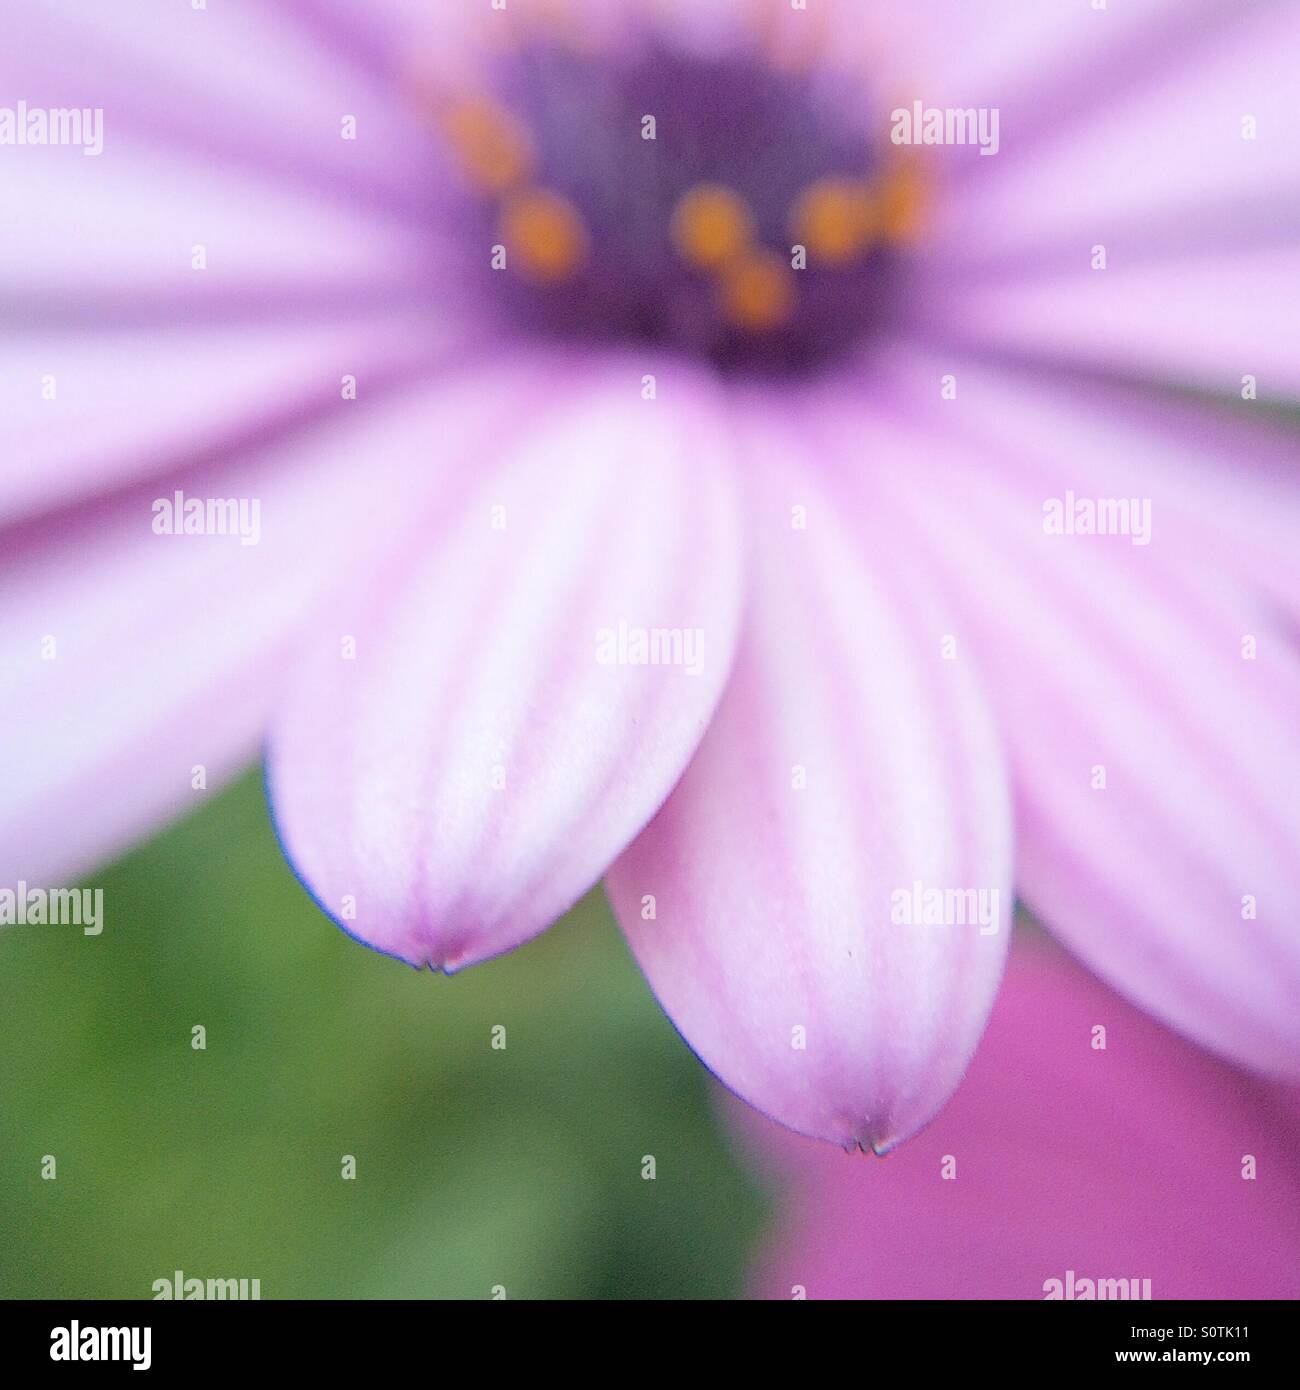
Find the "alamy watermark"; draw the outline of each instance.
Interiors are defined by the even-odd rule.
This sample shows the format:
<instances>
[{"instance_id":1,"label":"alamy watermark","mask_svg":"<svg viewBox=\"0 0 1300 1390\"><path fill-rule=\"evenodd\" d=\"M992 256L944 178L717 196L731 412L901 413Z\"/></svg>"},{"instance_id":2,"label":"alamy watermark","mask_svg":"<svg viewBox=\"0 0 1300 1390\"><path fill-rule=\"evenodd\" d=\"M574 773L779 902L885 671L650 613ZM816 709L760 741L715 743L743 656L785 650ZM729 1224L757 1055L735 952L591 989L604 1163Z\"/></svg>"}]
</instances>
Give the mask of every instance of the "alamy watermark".
<instances>
[{"instance_id":1,"label":"alamy watermark","mask_svg":"<svg viewBox=\"0 0 1300 1390\"><path fill-rule=\"evenodd\" d=\"M891 895L891 922L898 925L937 926L978 926L980 936L994 935L999 931L1001 892L995 888L944 888L924 885L919 879L908 888L896 888Z\"/></svg>"},{"instance_id":2,"label":"alamy watermark","mask_svg":"<svg viewBox=\"0 0 1300 1390\"><path fill-rule=\"evenodd\" d=\"M32 107L25 101L20 101L13 107L0 107L0 146L81 146L83 155L98 156L103 152L103 108L52 108Z\"/></svg>"},{"instance_id":3,"label":"alamy watermark","mask_svg":"<svg viewBox=\"0 0 1300 1390\"><path fill-rule=\"evenodd\" d=\"M687 675L698 676L703 670L704 632L697 628L649 628L632 625L621 619L616 628L600 628L596 634L596 659L598 664L608 666L667 666L681 668Z\"/></svg>"},{"instance_id":4,"label":"alamy watermark","mask_svg":"<svg viewBox=\"0 0 1300 1390\"><path fill-rule=\"evenodd\" d=\"M261 1299L260 1279L248 1277L223 1279L188 1277L179 1269L171 1275L158 1278L151 1285L154 1301L182 1300L189 1301L257 1301Z\"/></svg>"},{"instance_id":5,"label":"alamy watermark","mask_svg":"<svg viewBox=\"0 0 1300 1390\"><path fill-rule=\"evenodd\" d=\"M102 932L104 923L104 889L74 889L29 887L25 881L19 880L15 888L0 888L0 925L71 925L81 927L85 936L97 936Z\"/></svg>"},{"instance_id":6,"label":"alamy watermark","mask_svg":"<svg viewBox=\"0 0 1300 1390\"><path fill-rule=\"evenodd\" d=\"M1151 1300L1151 1278L1094 1278L1079 1276L1072 1270L1067 1270L1064 1279L1053 1277L1043 1282L1044 1301L1077 1300L1123 1301L1136 1300Z\"/></svg>"},{"instance_id":7,"label":"alamy watermark","mask_svg":"<svg viewBox=\"0 0 1300 1390\"><path fill-rule=\"evenodd\" d=\"M105 1362L132 1362L132 1370L148 1370L151 1365L151 1328L82 1326L78 1320L72 1320L68 1326L55 1326L51 1332L50 1360L56 1361Z\"/></svg>"},{"instance_id":8,"label":"alamy watermark","mask_svg":"<svg viewBox=\"0 0 1300 1390\"><path fill-rule=\"evenodd\" d=\"M1109 536L1128 536L1133 545L1144 546L1151 542L1151 498L1099 498L1077 497L1072 490L1066 492L1064 498L1049 498L1043 502L1043 530L1048 535Z\"/></svg>"},{"instance_id":9,"label":"alamy watermark","mask_svg":"<svg viewBox=\"0 0 1300 1390\"><path fill-rule=\"evenodd\" d=\"M238 536L244 546L257 545L260 539L260 498L207 498L187 497L182 490L177 490L171 498L157 498L152 504L152 531L159 535L199 535Z\"/></svg>"},{"instance_id":10,"label":"alamy watermark","mask_svg":"<svg viewBox=\"0 0 1300 1390\"><path fill-rule=\"evenodd\" d=\"M1000 108L950 108L928 107L918 99L910 108L896 108L891 114L891 140L894 145L951 146L978 146L981 157L996 155L1000 148Z\"/></svg>"}]
</instances>

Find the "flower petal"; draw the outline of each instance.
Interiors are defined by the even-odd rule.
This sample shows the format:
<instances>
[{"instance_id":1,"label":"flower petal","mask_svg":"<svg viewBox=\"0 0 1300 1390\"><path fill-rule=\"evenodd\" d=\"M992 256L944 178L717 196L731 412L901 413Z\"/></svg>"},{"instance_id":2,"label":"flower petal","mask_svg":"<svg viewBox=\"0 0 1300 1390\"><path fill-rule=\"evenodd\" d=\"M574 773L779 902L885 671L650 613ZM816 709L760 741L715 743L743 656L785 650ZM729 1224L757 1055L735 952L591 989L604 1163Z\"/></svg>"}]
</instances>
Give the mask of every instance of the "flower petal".
<instances>
[{"instance_id":1,"label":"flower petal","mask_svg":"<svg viewBox=\"0 0 1300 1390\"><path fill-rule=\"evenodd\" d=\"M642 400L643 365L625 361L582 371L558 360L550 377L555 409L501 415L517 433L495 448L506 462L485 474L477 453L453 456L463 485L442 516L421 515L351 602L332 609L303 657L296 691L272 738L268 779L285 848L325 910L365 942L408 961L453 970L508 949L544 928L587 890L660 805L703 733L729 667L740 592L739 518L716 424L722 416L712 389L671 365L658 374L658 400ZM636 630L674 633L684 641L639 652L617 638L622 624L633 643ZM644 665L649 654L686 664ZM702 651L684 644L698 630Z\"/></svg>"},{"instance_id":2,"label":"flower petal","mask_svg":"<svg viewBox=\"0 0 1300 1390\"><path fill-rule=\"evenodd\" d=\"M1017 106L1002 112L1000 157L968 161L929 251L930 275L914 292L930 334L941 341L1044 356L1237 394L1245 374L1255 375L1262 399L1296 398L1300 389L1292 327L1300 307L1300 185L1293 160L1300 124L1291 91L1300 53L1300 13L1293 4L1213 7L1221 23L1203 26L1185 5L1182 27L1203 39L1180 62L1158 66L1122 98L1094 102L1091 114L1049 140L1035 141L1047 117L1030 108L1027 130L1016 124Z\"/></svg>"},{"instance_id":3,"label":"flower petal","mask_svg":"<svg viewBox=\"0 0 1300 1390\"><path fill-rule=\"evenodd\" d=\"M1083 251L1071 261L1102 289L1105 278L1088 270L1092 245L1147 226L1166 234L1144 246L1114 246L1120 269L1134 251L1144 257L1168 247L1171 234L1181 231L1184 245L1218 231L1218 249L1285 229L1258 225L1262 201L1294 208L1297 183L1293 149L1300 127L1290 89L1300 54L1300 19L1291 3L1263 3L1248 7L1216 0L1198 5L1175 0L1163 8L1182 41L1163 34L1161 62L1146 64L1126 92L1083 103L1076 123L1064 129L1019 128L1003 112L999 157L975 159L942 252L967 265L982 260L1010 266L1019 251L1041 256L1044 248ZM1116 35L1116 22L1136 29L1102 55L1111 70L1133 60L1128 51L1160 7L1147 6L1103 14L1067 5L1074 31ZM1177 220L1195 208L1206 213L1191 230ZM1083 86L1088 74L1075 60L1070 84Z\"/></svg>"},{"instance_id":4,"label":"flower petal","mask_svg":"<svg viewBox=\"0 0 1300 1390\"><path fill-rule=\"evenodd\" d=\"M886 505L897 508L898 523L953 573L951 626L987 681L1015 767L1018 834L1017 882L1024 899L1079 955L1129 996L1193 1038L1245 1064L1283 1075L1300 1075L1300 941L1294 907L1300 899L1300 745L1293 716L1300 705L1300 660L1286 608L1233 551L1252 544L1243 503L1227 508L1216 547L1213 516L1190 517L1215 492L1200 474L1218 446L1216 413L1206 407L1151 407L1145 430L1126 421L1127 396L1112 391L1106 436L1066 390L1055 394L1041 375L1013 390L1014 378L948 360L962 386L957 401L939 400L937 360L903 362L896 380L881 380L880 394L911 412L903 425L860 413L840 423L846 451L869 429L876 449L908 463L879 477ZM1218 467L1264 510L1274 496L1294 499L1294 486L1273 485L1265 466L1278 441L1242 426L1226 435ZM1061 534L1045 525L1046 510L1109 499L1131 499L1134 535ZM1181 492L1153 440L1164 421L1180 440L1198 415L1205 425ZM1253 543L1267 554L1279 535L1276 518L1260 526ZM1140 543L1142 506L1149 506L1149 543Z\"/></svg>"},{"instance_id":5,"label":"flower petal","mask_svg":"<svg viewBox=\"0 0 1300 1390\"><path fill-rule=\"evenodd\" d=\"M729 1104L747 1138L763 1156L775 1157L793 1188L753 1277L756 1296L788 1300L800 1290L810 1299L1039 1299L1063 1296L1068 1278L1075 1297L1098 1297L1095 1280L1138 1280L1134 1298L1149 1279L1151 1299L1280 1299L1300 1296L1295 1250L1300 1246L1300 1129L1295 1093L1258 1085L1170 1035L1048 947L1021 944L1013 950L984 1041L958 1094L927 1132L882 1163L846 1162Z\"/></svg>"},{"instance_id":6,"label":"flower petal","mask_svg":"<svg viewBox=\"0 0 1300 1390\"><path fill-rule=\"evenodd\" d=\"M884 535L869 527L851 541L834 505L816 484L808 447L770 421L747 448L747 473L759 496L755 587L734 675L709 733L673 797L608 875L610 897L638 960L665 1009L704 1062L739 1095L796 1130L838 1142L886 1149L924 1124L955 1087L978 1039L1001 969L1010 904L1011 837L1001 758L986 714L964 667L942 660L942 634L924 600L924 576L910 572ZM913 889L967 891L971 918L977 901L989 911L984 925L915 921ZM793 473L772 456L778 449L801 463ZM807 530L792 524L807 507Z\"/></svg>"},{"instance_id":7,"label":"flower petal","mask_svg":"<svg viewBox=\"0 0 1300 1390\"><path fill-rule=\"evenodd\" d=\"M358 402L369 398L401 376L428 369L437 359L440 330L419 312L342 315L336 323L239 325L81 333L64 330L12 334L0 348L0 411L5 448L0 460L0 523L7 523L194 464L221 458L277 432L290 431L315 415L327 417L340 409L347 376L354 379Z\"/></svg>"},{"instance_id":8,"label":"flower petal","mask_svg":"<svg viewBox=\"0 0 1300 1390\"><path fill-rule=\"evenodd\" d=\"M0 76L30 107L102 109L105 152L87 161L75 151L39 150L45 162L110 165L124 148L141 143L177 148L193 162L236 165L245 172L325 195L327 199L415 213L419 208L420 156L431 143L413 102L406 108L401 88L380 89L283 10L248 0L229 0L200 9L163 0L135 0L129 5L87 7L74 0L23 1L24 42L0 54ZM344 136L344 116L355 117L355 130ZM304 251L313 237L301 237Z\"/></svg>"},{"instance_id":9,"label":"flower petal","mask_svg":"<svg viewBox=\"0 0 1300 1390\"><path fill-rule=\"evenodd\" d=\"M409 118L385 117L350 68L319 60L310 41L262 4L226 3L199 11L163 0L90 8L55 0L24 7L24 42L0 49L0 88L22 98L30 117L51 110L76 111L83 144L7 146L4 186L9 213L0 224L0 313L8 328L61 323L190 324L259 314L266 319L365 305L405 303L447 275L427 211L438 196L433 132ZM344 139L342 121L356 116L356 140ZM399 105L392 93L378 107Z\"/></svg>"},{"instance_id":10,"label":"flower petal","mask_svg":"<svg viewBox=\"0 0 1300 1390\"><path fill-rule=\"evenodd\" d=\"M846 0L831 7L835 57L861 48L873 63L886 66L892 78L909 82L890 91L909 106L915 98L930 106L1015 105L1018 111L1035 112L1050 131L1074 105L1061 101L1067 89L1090 85L1098 106L1106 100L1097 79L1116 72L1124 48L1149 42L1149 35L1174 14L1185 16L1180 28L1193 29L1228 0L1144 0L1140 6L1115 7L1103 15L1072 3L1008 4L1006 0L910 0L905 4L880 5L879 0ZM795 14L799 20L811 19L816 8ZM1167 48L1176 35L1162 29Z\"/></svg>"},{"instance_id":11,"label":"flower petal","mask_svg":"<svg viewBox=\"0 0 1300 1390\"><path fill-rule=\"evenodd\" d=\"M54 882L84 871L204 794L192 786L195 766L203 765L208 790L253 758L276 693L286 677L292 635L328 585L345 579L411 506L412 482L457 420L471 418L485 387L478 371L438 390L423 387L391 400L373 392L296 433L107 497L0 531L0 877ZM258 542L245 546L237 534L154 534L155 501L173 502L176 488L192 503L226 498L257 507ZM511 399L503 393L491 407L508 409Z\"/></svg>"},{"instance_id":12,"label":"flower petal","mask_svg":"<svg viewBox=\"0 0 1300 1390\"><path fill-rule=\"evenodd\" d=\"M1117 259L1096 275L1086 267L1087 247L1078 253L1079 265L1065 273L1008 275L995 285L959 286L949 279L920 291L936 309L925 330L932 342L953 344L963 352L990 351L1031 361L1124 373L1155 382L1183 383L1237 397L1251 380L1258 399L1280 405L1300 399L1300 379L1293 330L1300 308L1300 255L1292 245L1186 249L1166 258L1147 258L1142 233L1131 240L1113 239L1106 250ZM1300 194L1289 234L1300 238Z\"/></svg>"}]
</instances>

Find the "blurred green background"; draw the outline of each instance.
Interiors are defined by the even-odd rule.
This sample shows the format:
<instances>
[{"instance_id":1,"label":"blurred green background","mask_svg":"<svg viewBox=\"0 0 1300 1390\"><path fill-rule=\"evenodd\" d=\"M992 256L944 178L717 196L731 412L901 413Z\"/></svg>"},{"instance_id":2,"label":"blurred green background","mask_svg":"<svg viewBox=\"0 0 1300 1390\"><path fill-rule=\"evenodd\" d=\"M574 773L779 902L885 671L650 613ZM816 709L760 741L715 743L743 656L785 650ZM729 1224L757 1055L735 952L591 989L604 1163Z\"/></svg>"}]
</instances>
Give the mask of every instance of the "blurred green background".
<instances>
[{"instance_id":1,"label":"blurred green background","mask_svg":"<svg viewBox=\"0 0 1300 1390\"><path fill-rule=\"evenodd\" d=\"M715 1117L708 1078L655 1004L598 892L530 946L450 979L414 971L352 942L312 906L281 857L268 821L259 774L252 774L94 880L105 892L105 931L95 939L73 927L21 926L0 931L0 1297L149 1297L158 1277L260 1278L262 1297L489 1297L502 1285L508 1298L727 1297L741 1293L745 1263L767 1215L766 1198L739 1165ZM56 1157L57 1179L41 1178L43 1155ZM342 1179L343 1155L356 1156L356 1180ZM193 1026L206 1028L206 1051L191 1047ZM642 1179L643 1156L655 1157L655 1180ZM505 1027L505 1050L491 1047L494 1026Z\"/></svg>"}]
</instances>

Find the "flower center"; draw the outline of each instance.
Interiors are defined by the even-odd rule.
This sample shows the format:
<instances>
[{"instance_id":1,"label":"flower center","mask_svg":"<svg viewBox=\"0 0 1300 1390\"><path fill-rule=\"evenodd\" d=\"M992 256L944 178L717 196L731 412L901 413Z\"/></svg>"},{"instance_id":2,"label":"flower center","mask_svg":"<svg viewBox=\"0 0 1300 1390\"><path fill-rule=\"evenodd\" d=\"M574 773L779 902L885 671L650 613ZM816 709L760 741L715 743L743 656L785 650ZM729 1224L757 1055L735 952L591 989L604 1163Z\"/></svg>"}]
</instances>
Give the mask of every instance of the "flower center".
<instances>
[{"instance_id":1,"label":"flower center","mask_svg":"<svg viewBox=\"0 0 1300 1390\"><path fill-rule=\"evenodd\" d=\"M550 38L532 40L499 58L488 93L445 101L439 121L471 194L468 215L482 241L483 290L521 327L555 338L642 341L683 349L734 371L804 371L822 366L866 339L890 310L898 259L917 231L922 187L917 170L861 118L861 93L815 67L800 71L772 64L754 50L711 55L680 49L655 34L644 34L616 52L595 54Z\"/></svg>"}]
</instances>

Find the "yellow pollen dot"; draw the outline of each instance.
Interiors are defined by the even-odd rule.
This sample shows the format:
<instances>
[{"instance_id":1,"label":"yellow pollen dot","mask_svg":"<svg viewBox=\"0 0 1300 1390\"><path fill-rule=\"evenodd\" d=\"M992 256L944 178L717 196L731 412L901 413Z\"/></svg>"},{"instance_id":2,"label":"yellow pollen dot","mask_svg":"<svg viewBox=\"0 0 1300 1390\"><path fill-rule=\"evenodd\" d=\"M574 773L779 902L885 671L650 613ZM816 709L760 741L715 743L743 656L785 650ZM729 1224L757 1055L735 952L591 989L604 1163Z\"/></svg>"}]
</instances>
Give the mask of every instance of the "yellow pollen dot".
<instances>
[{"instance_id":1,"label":"yellow pollen dot","mask_svg":"<svg viewBox=\"0 0 1300 1390\"><path fill-rule=\"evenodd\" d=\"M843 264L861 255L869 245L877 229L877 212L869 191L864 185L841 179L826 179L813 184L802 193L794 208L792 231L798 242L805 245L814 259L831 264Z\"/></svg>"},{"instance_id":2,"label":"yellow pollen dot","mask_svg":"<svg viewBox=\"0 0 1300 1390\"><path fill-rule=\"evenodd\" d=\"M529 175L532 165L531 141L524 125L510 113L485 100L471 99L453 106L444 118L447 134L470 178L483 190L493 193L502 193L524 181Z\"/></svg>"},{"instance_id":3,"label":"yellow pollen dot","mask_svg":"<svg viewBox=\"0 0 1300 1390\"><path fill-rule=\"evenodd\" d=\"M924 230L925 222L927 183L917 164L909 163L900 165L884 178L878 192L878 204L881 233L891 241L904 244L916 241Z\"/></svg>"},{"instance_id":4,"label":"yellow pollen dot","mask_svg":"<svg viewBox=\"0 0 1300 1390\"><path fill-rule=\"evenodd\" d=\"M786 261L774 253L760 250L746 255L729 265L724 272L721 285L723 308L728 318L741 328L754 333L775 329L787 321L793 311L796 297L792 271Z\"/></svg>"},{"instance_id":5,"label":"yellow pollen dot","mask_svg":"<svg viewBox=\"0 0 1300 1390\"><path fill-rule=\"evenodd\" d=\"M753 232L752 219L744 201L738 194L721 185L698 185L683 195L676 207L672 222L673 240L683 260L695 268L710 270L720 267L742 254L748 246Z\"/></svg>"},{"instance_id":6,"label":"yellow pollen dot","mask_svg":"<svg viewBox=\"0 0 1300 1390\"><path fill-rule=\"evenodd\" d=\"M527 278L544 282L556 282L569 278L584 260L587 252L587 233L580 215L571 202L559 195L542 189L531 189L508 198L503 211L503 238L512 266Z\"/></svg>"}]
</instances>

